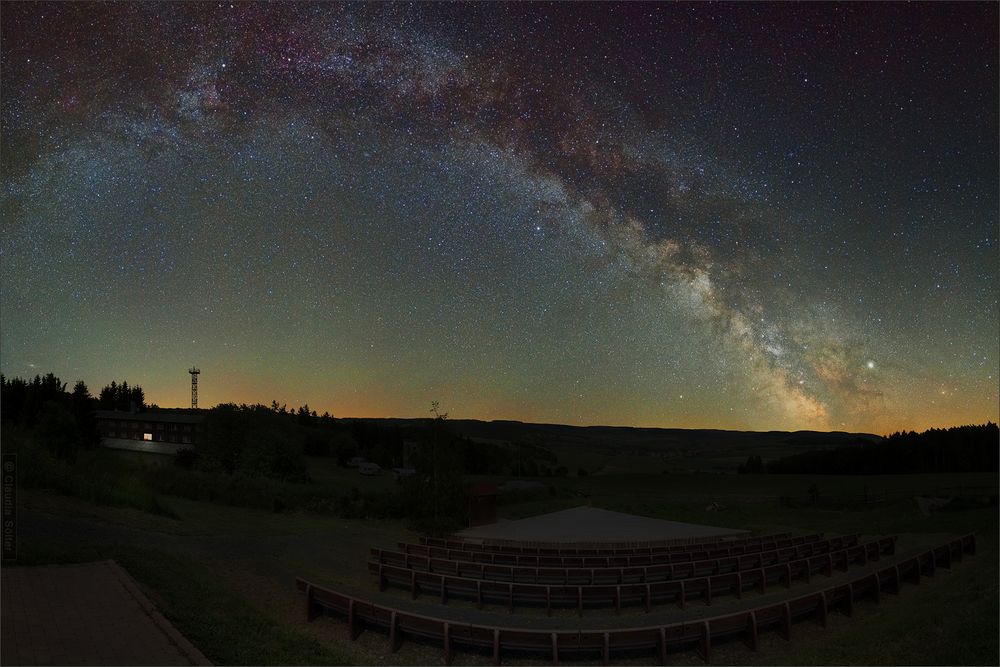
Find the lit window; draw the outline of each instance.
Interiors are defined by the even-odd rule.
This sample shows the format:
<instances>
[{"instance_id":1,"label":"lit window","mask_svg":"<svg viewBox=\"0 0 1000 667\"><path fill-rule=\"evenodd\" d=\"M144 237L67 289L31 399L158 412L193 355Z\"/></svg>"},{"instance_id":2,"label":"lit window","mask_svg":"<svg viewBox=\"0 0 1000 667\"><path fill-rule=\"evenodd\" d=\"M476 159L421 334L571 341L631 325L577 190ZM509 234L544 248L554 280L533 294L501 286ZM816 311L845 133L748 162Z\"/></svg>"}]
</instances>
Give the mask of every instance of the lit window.
<instances>
[{"instance_id":1,"label":"lit window","mask_svg":"<svg viewBox=\"0 0 1000 667\"><path fill-rule=\"evenodd\" d=\"M143 440L146 441L152 441L153 439L153 434L151 433L143 433Z\"/></svg>"}]
</instances>

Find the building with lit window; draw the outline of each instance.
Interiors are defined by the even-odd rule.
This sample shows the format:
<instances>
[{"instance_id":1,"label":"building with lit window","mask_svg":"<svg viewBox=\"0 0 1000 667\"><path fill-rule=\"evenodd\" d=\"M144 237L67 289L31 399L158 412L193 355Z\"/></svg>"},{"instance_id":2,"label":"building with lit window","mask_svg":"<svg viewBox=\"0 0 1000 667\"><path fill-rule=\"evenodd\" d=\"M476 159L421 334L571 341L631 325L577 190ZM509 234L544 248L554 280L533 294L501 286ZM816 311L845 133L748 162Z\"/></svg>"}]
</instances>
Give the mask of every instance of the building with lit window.
<instances>
[{"instance_id":1,"label":"building with lit window","mask_svg":"<svg viewBox=\"0 0 1000 667\"><path fill-rule=\"evenodd\" d=\"M204 415L187 411L167 412L132 412L103 410L95 412L102 445L110 448L166 454L173 454L182 449L195 448L204 436Z\"/></svg>"}]
</instances>

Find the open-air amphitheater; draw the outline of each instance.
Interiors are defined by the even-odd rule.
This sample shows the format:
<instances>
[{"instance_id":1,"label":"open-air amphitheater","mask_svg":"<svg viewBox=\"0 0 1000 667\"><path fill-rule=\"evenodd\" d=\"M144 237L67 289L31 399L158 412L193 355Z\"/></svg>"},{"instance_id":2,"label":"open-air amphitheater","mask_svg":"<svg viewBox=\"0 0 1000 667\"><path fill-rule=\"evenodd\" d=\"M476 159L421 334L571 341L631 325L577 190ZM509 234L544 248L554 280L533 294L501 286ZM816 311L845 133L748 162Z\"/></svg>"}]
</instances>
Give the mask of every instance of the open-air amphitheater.
<instances>
[{"instance_id":1,"label":"open-air amphitheater","mask_svg":"<svg viewBox=\"0 0 1000 667\"><path fill-rule=\"evenodd\" d=\"M495 665L506 659L625 662L646 655L666 665L673 657L692 650L709 663L715 646L736 641L757 652L759 635L772 631L791 641L795 623L811 622L825 627L830 613L853 614L856 603L864 599L878 602L885 594L895 594L976 552L974 533L902 556L898 555L896 536L753 534L739 531L635 517L589 508L578 508L518 522L503 522L487 530L473 529L447 539L419 538L419 544L400 543L391 548L371 547L368 568L380 603L327 588L319 582L297 579L309 621L324 613L347 620L352 641L367 628L385 633L393 653L407 640L441 647L446 665L460 652L490 656ZM466 622L461 618L489 606L495 623ZM400 603L386 605L383 591L396 592ZM552 540L538 539L547 524ZM413 601L422 601L421 614L413 611ZM657 612L671 609L669 621ZM568 533L580 536L578 540L564 540ZM633 539L645 529L648 539ZM702 613L710 606L717 614Z\"/></svg>"}]
</instances>

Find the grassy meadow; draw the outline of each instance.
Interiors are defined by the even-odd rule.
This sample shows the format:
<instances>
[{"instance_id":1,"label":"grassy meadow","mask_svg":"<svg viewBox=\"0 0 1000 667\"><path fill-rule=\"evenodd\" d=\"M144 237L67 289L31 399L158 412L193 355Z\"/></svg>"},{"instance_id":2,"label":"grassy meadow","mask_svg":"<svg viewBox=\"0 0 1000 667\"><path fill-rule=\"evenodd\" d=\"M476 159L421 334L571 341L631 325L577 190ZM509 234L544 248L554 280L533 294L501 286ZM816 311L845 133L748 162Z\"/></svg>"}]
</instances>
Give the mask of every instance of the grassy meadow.
<instances>
[{"instance_id":1,"label":"grassy meadow","mask_svg":"<svg viewBox=\"0 0 1000 667\"><path fill-rule=\"evenodd\" d=\"M19 564L78 562L114 558L128 570L167 617L214 662L226 664L379 664L440 663L440 651L407 643L398 654L389 654L383 636L366 632L357 643L348 641L343 623L328 618L307 625L293 579L300 575L363 596L376 590L364 567L369 547L417 537L406 521L340 517L320 506L313 510L295 506L295 498L331 498L356 490L378 495L396 488L391 476L365 477L327 457L307 457L309 483L254 482L213 497L201 488L214 480L197 471L175 468L169 459L99 449L82 452L73 465L38 458L28 448L21 460ZM503 499L500 515L516 518L584 504L667 519L754 530L899 535L901 552L935 545L961 533L977 531L980 553L954 568L877 606L865 602L852 620L834 613L826 630L807 624L796 626L792 643L766 634L759 653L750 653L738 645L720 646L716 661L743 664L995 664L998 652L998 515L996 506L972 500L965 507L923 514L913 496L947 493L996 493L997 473L861 476L700 474L675 472L659 458L556 451L560 463L572 471L566 477L541 477L543 489ZM275 495L255 505L237 493ZM674 661L699 663L695 654L681 654ZM506 477L468 477L468 481L503 481ZM812 494L820 503L802 503ZM859 502L867 494L874 502Z\"/></svg>"}]
</instances>

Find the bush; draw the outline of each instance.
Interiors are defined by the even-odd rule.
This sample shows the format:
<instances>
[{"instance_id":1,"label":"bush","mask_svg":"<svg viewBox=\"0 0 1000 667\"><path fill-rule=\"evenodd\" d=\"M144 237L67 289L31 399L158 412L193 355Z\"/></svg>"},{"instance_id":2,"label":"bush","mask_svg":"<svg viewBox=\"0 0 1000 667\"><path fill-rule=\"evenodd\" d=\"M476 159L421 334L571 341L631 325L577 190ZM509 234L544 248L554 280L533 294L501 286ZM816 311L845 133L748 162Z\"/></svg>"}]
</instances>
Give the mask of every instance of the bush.
<instances>
[{"instance_id":1,"label":"bush","mask_svg":"<svg viewBox=\"0 0 1000 667\"><path fill-rule=\"evenodd\" d=\"M302 482L308 479L305 464L295 446L285 431L272 428L262 431L256 430L247 434L241 460L241 469L251 475L256 475L280 480Z\"/></svg>"},{"instance_id":2,"label":"bush","mask_svg":"<svg viewBox=\"0 0 1000 667\"><path fill-rule=\"evenodd\" d=\"M71 411L66 407L53 401L45 403L38 417L37 424L37 437L57 458L68 461L74 461L79 438L76 421Z\"/></svg>"},{"instance_id":3,"label":"bush","mask_svg":"<svg viewBox=\"0 0 1000 667\"><path fill-rule=\"evenodd\" d=\"M178 467L189 470L193 468L198 459L198 454L193 448L186 448L177 451L174 457L174 464Z\"/></svg>"},{"instance_id":4,"label":"bush","mask_svg":"<svg viewBox=\"0 0 1000 667\"><path fill-rule=\"evenodd\" d=\"M16 451L20 458L21 481L27 488L43 488L100 505L131 508L177 519L176 513L145 483L145 469L140 465L126 462L108 450L85 451L72 462L58 457L46 446L39 443L45 428L38 433L5 431L3 437L5 449Z\"/></svg>"},{"instance_id":5,"label":"bush","mask_svg":"<svg viewBox=\"0 0 1000 667\"><path fill-rule=\"evenodd\" d=\"M303 446L303 454L313 456L329 456L331 452L331 448L330 437L325 433L315 431L307 434Z\"/></svg>"}]
</instances>

